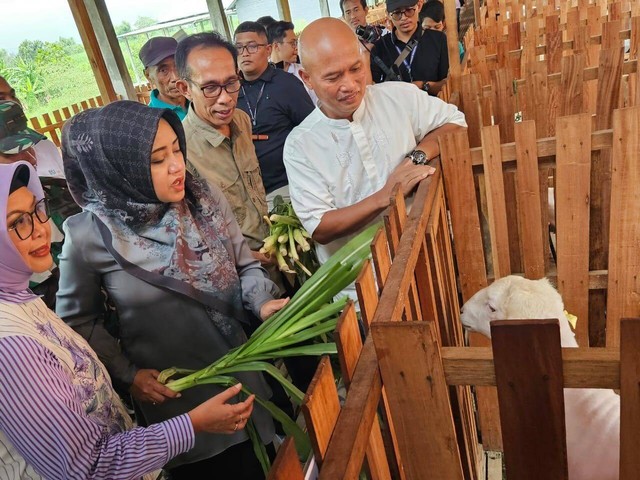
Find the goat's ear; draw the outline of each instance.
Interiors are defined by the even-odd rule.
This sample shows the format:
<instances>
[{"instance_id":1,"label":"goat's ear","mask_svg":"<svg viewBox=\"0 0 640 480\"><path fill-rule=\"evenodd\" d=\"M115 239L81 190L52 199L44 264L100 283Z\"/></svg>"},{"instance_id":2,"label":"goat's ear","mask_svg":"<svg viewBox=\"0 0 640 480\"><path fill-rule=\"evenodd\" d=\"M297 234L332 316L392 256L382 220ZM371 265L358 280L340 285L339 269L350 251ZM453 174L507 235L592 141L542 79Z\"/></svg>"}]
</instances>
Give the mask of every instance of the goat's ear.
<instances>
[{"instance_id":1,"label":"goat's ear","mask_svg":"<svg viewBox=\"0 0 640 480\"><path fill-rule=\"evenodd\" d=\"M506 293L502 307L506 319L518 319L535 318L541 311L540 299L530 291L522 285L513 285Z\"/></svg>"}]
</instances>

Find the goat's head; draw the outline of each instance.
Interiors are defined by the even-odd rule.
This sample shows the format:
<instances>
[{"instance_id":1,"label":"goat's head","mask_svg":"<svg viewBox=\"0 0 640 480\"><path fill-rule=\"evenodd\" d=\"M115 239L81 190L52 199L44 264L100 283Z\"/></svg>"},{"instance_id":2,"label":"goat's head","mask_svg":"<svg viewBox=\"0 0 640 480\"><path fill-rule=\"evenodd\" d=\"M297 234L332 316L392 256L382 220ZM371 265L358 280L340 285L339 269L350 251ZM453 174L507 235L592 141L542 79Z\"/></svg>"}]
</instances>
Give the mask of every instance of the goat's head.
<instances>
[{"instance_id":1,"label":"goat's head","mask_svg":"<svg viewBox=\"0 0 640 480\"><path fill-rule=\"evenodd\" d=\"M536 319L559 318L561 327L561 333L564 339L566 334L573 336L563 313L564 305L561 296L546 278L535 280L530 280L517 276L511 275L496 280L489 286L479 291L463 305L461 318L463 325L468 329L491 337L490 322L494 320L517 319Z\"/></svg>"}]
</instances>

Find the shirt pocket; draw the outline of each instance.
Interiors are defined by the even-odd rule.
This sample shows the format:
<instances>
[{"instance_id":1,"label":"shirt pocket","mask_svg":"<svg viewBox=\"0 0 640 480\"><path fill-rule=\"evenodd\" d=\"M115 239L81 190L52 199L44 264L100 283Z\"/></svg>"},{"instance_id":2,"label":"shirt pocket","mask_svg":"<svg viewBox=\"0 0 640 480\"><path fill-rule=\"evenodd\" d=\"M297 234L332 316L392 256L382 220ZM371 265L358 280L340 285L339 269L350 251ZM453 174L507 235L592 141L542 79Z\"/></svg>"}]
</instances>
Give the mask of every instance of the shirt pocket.
<instances>
[{"instance_id":1,"label":"shirt pocket","mask_svg":"<svg viewBox=\"0 0 640 480\"><path fill-rule=\"evenodd\" d=\"M233 213L239 225L242 227L247 215L246 202L246 197L242 180L239 173L235 169L232 173L230 168L227 172L228 174L225 178L220 180L219 186L230 205Z\"/></svg>"},{"instance_id":2,"label":"shirt pocket","mask_svg":"<svg viewBox=\"0 0 640 480\"><path fill-rule=\"evenodd\" d=\"M266 195L259 165L254 168L243 172L244 179L252 202L256 207L261 216L267 214L267 208Z\"/></svg>"}]
</instances>

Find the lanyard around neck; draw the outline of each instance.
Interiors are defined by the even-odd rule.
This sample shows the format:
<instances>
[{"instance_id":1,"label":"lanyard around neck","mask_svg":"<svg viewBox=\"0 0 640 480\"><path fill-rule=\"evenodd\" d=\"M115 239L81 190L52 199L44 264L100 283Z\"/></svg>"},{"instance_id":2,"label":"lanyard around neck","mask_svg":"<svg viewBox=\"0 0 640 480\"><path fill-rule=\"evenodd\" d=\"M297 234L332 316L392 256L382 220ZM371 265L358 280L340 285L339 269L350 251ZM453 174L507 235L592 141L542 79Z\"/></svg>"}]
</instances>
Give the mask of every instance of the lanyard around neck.
<instances>
[{"instance_id":1,"label":"lanyard around neck","mask_svg":"<svg viewBox=\"0 0 640 480\"><path fill-rule=\"evenodd\" d=\"M243 84L242 90L249 112L252 122L252 124L255 128L257 120L258 106L263 94L266 83L267 82L263 82L262 86L258 95L257 101L256 102L255 109L252 109L251 103L250 103Z\"/></svg>"},{"instance_id":2,"label":"lanyard around neck","mask_svg":"<svg viewBox=\"0 0 640 480\"><path fill-rule=\"evenodd\" d=\"M403 62L410 76L411 77L412 77L411 73L412 65L418 46L417 43L412 50L408 62L406 58ZM399 55L403 52L402 51L394 42L394 47L395 47ZM408 43L411 41L410 39Z\"/></svg>"}]
</instances>

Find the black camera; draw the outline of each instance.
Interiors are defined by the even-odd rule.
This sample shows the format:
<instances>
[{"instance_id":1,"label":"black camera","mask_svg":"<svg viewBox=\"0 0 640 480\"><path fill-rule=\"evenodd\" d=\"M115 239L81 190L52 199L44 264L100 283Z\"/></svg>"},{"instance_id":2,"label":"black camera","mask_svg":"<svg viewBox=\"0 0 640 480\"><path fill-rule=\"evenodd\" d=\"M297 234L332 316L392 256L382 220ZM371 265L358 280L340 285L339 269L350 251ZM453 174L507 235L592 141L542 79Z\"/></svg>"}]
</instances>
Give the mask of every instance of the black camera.
<instances>
[{"instance_id":1,"label":"black camera","mask_svg":"<svg viewBox=\"0 0 640 480\"><path fill-rule=\"evenodd\" d=\"M364 26L360 26L356 27L355 32L358 37L363 41L367 43L375 43L382 35L382 28L378 26L372 25L368 25Z\"/></svg>"}]
</instances>

